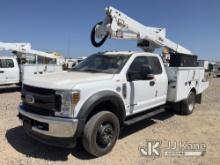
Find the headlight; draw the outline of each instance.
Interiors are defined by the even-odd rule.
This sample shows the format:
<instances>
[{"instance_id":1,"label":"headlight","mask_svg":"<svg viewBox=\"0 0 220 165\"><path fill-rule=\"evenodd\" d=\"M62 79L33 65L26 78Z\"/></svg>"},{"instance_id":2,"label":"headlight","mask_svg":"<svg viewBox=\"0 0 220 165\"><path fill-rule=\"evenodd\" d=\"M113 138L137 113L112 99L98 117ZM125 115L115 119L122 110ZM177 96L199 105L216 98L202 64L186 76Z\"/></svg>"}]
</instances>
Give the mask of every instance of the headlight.
<instances>
[{"instance_id":1,"label":"headlight","mask_svg":"<svg viewBox=\"0 0 220 165\"><path fill-rule=\"evenodd\" d=\"M61 96L61 110L60 112L56 112L55 115L57 116L68 117L72 117L73 115L73 111L75 107L80 99L80 91L57 91L56 94Z\"/></svg>"}]
</instances>

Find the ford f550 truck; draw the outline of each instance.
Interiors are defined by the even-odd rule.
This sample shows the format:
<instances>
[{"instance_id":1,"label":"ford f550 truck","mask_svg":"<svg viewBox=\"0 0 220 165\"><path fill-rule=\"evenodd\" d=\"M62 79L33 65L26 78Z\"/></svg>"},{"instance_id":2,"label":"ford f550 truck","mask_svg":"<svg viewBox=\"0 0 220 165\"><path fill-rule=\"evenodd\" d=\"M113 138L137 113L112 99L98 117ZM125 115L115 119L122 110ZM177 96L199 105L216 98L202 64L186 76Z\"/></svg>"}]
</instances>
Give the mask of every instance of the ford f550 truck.
<instances>
[{"instance_id":1,"label":"ford f550 truck","mask_svg":"<svg viewBox=\"0 0 220 165\"><path fill-rule=\"evenodd\" d=\"M194 56L186 56L177 53L193 54L190 51L175 43L165 38L165 29L146 27L117 10L111 7L106 10L106 19L102 22L98 23L93 29L91 35L91 40L94 46L98 47L102 45L108 37L122 39L138 39L138 44L143 50L148 52L139 52L121 51L97 53L87 58L71 71L67 71L52 73L45 75L38 75L32 78L25 79L22 89L21 102L18 115L22 122L25 131L34 138L45 143L58 146L73 147L78 139L82 139L84 148L91 154L95 156L100 156L110 152L117 140L121 129L124 124L130 125L136 122L153 116L162 112L167 107L172 107L181 114L188 115L192 113L196 104L201 102L202 92L208 87L208 83L204 77L204 68L195 66L196 61ZM165 47L169 49L172 56L170 60L170 64L164 63L160 55L149 52L159 47ZM101 37L101 41L97 43L95 39Z\"/></svg>"},{"instance_id":2,"label":"ford f550 truck","mask_svg":"<svg viewBox=\"0 0 220 165\"><path fill-rule=\"evenodd\" d=\"M109 152L114 145L119 135L120 129L123 124L131 124L138 121L159 113L164 110L159 107L171 103L176 103L179 107L177 110L181 113L187 115L192 113L196 102L200 102L202 92L208 87L208 82L204 82L204 68L196 67L165 67L160 56L156 54L141 52L143 53L133 52L106 52L92 55L80 64L72 71L61 72L38 76L25 80L22 90L22 102L19 108L19 116L27 133L33 137L41 141L49 144L73 147L78 138L82 138L85 149L90 153L96 156L99 156ZM145 112L147 113L136 116L139 112ZM133 114L136 117L132 118Z\"/></svg>"}]
</instances>

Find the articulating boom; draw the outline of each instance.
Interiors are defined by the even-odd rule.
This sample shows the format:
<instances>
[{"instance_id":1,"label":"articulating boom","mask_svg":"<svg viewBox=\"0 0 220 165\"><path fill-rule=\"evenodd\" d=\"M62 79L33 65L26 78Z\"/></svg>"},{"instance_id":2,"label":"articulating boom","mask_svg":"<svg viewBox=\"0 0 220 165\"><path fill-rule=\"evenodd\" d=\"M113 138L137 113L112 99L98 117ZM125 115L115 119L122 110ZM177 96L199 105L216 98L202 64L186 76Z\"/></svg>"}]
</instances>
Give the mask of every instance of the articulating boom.
<instances>
[{"instance_id":1,"label":"articulating boom","mask_svg":"<svg viewBox=\"0 0 220 165\"><path fill-rule=\"evenodd\" d=\"M193 53L180 45L166 38L166 30L165 28L161 28L151 27L145 26L129 17L125 14L112 7L108 7L110 8L106 8L106 17L103 21L96 24L93 29L91 35L91 40L92 44L96 47L100 47L105 41L108 37L114 39L128 39L137 40L137 45L143 49L145 51L149 52L153 52L156 48L165 47L174 52L186 54L191 54ZM96 42L96 38L101 39L101 41L100 42Z\"/></svg>"},{"instance_id":2,"label":"articulating boom","mask_svg":"<svg viewBox=\"0 0 220 165\"><path fill-rule=\"evenodd\" d=\"M38 56L46 57L48 58L55 59L59 57L57 56L52 53L48 53L41 51L31 49L31 44L29 43L6 43L0 42L0 50L4 50L9 51L16 52L16 55L21 56L24 54L32 54Z\"/></svg>"}]
</instances>

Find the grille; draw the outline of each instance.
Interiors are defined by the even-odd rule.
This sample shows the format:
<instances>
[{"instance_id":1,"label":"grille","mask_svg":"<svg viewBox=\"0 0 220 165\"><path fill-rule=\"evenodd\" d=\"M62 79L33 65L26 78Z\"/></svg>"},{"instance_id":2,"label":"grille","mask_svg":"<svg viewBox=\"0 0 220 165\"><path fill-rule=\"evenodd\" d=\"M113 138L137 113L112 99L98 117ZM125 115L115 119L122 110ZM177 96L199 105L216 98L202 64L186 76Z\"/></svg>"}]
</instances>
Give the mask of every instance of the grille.
<instances>
[{"instance_id":1,"label":"grille","mask_svg":"<svg viewBox=\"0 0 220 165\"><path fill-rule=\"evenodd\" d=\"M56 95L56 91L55 90L42 88L25 85L23 85L21 97L23 103L23 107L26 111L37 114L41 115L50 116L54 116L55 112L57 112L61 110L61 97L60 95ZM34 102L33 103L29 103L26 98L28 94L34 98Z\"/></svg>"},{"instance_id":2,"label":"grille","mask_svg":"<svg viewBox=\"0 0 220 165\"><path fill-rule=\"evenodd\" d=\"M36 87L25 85L23 85L23 90L33 93L45 95L55 95L55 90L51 89L48 89Z\"/></svg>"}]
</instances>

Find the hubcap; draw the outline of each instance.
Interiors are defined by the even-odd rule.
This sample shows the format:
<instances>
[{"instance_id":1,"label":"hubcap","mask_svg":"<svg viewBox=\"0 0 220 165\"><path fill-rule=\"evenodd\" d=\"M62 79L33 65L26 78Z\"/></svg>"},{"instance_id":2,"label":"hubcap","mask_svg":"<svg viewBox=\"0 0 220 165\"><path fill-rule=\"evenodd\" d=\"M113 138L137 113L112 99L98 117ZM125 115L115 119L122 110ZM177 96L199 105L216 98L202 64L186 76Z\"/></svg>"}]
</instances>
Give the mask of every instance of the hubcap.
<instances>
[{"instance_id":1,"label":"hubcap","mask_svg":"<svg viewBox=\"0 0 220 165\"><path fill-rule=\"evenodd\" d=\"M193 111L195 104L195 99L193 94L192 93L189 97L188 102L189 110L192 111Z\"/></svg>"},{"instance_id":2,"label":"hubcap","mask_svg":"<svg viewBox=\"0 0 220 165\"><path fill-rule=\"evenodd\" d=\"M106 148L107 147L111 144L114 137L114 131L112 125L109 123L107 123L103 124L105 123L101 124L99 128L97 133L96 140L97 144L102 148Z\"/></svg>"}]
</instances>

